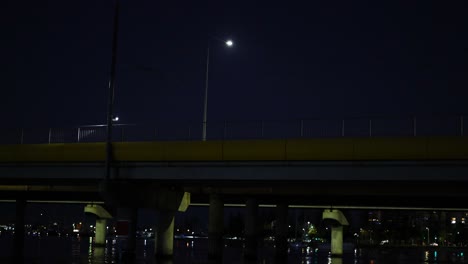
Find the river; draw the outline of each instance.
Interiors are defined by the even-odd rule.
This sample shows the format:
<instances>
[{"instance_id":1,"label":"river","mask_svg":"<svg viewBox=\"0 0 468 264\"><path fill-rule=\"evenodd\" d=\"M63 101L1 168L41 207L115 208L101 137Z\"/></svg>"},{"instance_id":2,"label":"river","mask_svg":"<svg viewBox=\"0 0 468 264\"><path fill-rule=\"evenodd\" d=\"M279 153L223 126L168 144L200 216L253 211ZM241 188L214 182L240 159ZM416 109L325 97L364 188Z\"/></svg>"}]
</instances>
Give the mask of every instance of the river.
<instances>
[{"instance_id":1,"label":"river","mask_svg":"<svg viewBox=\"0 0 468 264\"><path fill-rule=\"evenodd\" d=\"M374 264L393 264L397 263L406 264L431 263L468 263L466 256L468 248L442 248L438 247L428 248L417 247L411 248L368 248L356 249L346 252L342 258L331 258L326 250L317 250L313 248L290 246L287 262L289 264L297 263L304 264L355 264L359 263ZM25 245L24 263L39 264L46 263L69 264L126 263L121 258L123 249L125 245L125 240L115 239L108 239L106 247L94 247L90 238L60 237L26 237ZM136 258L134 263L149 264L161 263L168 264L180 264L184 263L195 264L208 263L207 256L208 251L207 244L207 239L176 239L174 243L175 253L173 260L161 262L154 259L154 239L137 239ZM243 254L242 241L235 241L225 240L225 245L223 257L223 263L252 263L243 260ZM0 263L13 263L10 257L12 245L12 238L8 236L0 236ZM259 255L257 263L278 263L274 258L274 249L272 245L265 244L259 247Z\"/></svg>"}]
</instances>

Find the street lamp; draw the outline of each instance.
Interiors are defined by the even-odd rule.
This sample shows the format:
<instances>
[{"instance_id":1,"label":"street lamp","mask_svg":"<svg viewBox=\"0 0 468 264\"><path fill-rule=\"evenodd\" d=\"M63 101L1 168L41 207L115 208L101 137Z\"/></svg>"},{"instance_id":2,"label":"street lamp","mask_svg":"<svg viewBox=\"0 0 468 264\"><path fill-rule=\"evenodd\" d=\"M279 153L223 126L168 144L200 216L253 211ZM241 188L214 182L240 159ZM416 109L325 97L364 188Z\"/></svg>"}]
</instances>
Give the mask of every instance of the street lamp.
<instances>
[{"instance_id":1,"label":"street lamp","mask_svg":"<svg viewBox=\"0 0 468 264\"><path fill-rule=\"evenodd\" d=\"M233 42L232 40L228 40L224 41L214 37L211 37L208 41L207 50L206 71L204 101L203 124L202 137L202 141L206 141L207 121L207 113L208 97L208 93L209 73L209 65L210 47L209 43L211 39L213 39L224 42L224 44L228 47L232 47L234 43Z\"/></svg>"}]
</instances>

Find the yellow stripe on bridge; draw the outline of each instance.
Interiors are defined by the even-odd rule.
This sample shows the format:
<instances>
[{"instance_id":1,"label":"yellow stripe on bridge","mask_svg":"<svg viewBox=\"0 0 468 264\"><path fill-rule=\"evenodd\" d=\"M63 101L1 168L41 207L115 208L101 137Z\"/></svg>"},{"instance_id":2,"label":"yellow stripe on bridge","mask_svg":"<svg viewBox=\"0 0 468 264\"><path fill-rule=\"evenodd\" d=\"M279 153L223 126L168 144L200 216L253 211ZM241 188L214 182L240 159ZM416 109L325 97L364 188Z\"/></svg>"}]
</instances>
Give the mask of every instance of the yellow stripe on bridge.
<instances>
[{"instance_id":1,"label":"yellow stripe on bridge","mask_svg":"<svg viewBox=\"0 0 468 264\"><path fill-rule=\"evenodd\" d=\"M468 160L468 137L415 137L413 138L345 138L311 139L263 140L199 141L136 142L114 142L114 159L118 161L137 161L141 162L150 161L286 161L301 161L380 160ZM105 160L105 143L67 143L59 144L0 145L0 162L97 162Z\"/></svg>"}]
</instances>

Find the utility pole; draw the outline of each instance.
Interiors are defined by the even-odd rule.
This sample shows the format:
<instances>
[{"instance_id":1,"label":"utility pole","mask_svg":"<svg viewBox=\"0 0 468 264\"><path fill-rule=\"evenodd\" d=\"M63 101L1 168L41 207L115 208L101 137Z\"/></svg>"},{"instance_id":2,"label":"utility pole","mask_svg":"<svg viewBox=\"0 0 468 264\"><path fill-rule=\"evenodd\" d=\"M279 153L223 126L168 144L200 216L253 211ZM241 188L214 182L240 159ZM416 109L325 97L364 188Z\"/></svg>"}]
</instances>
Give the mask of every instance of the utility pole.
<instances>
[{"instance_id":1,"label":"utility pole","mask_svg":"<svg viewBox=\"0 0 468 264\"><path fill-rule=\"evenodd\" d=\"M108 91L108 98L107 121L106 146L106 158L105 165L106 169L105 180L109 180L111 177L111 165L113 157L112 152L112 122L113 118L114 98L116 71L117 46L118 42L119 3L119 0L116 0L115 5L114 22L113 33L112 52L111 67L109 84Z\"/></svg>"}]
</instances>

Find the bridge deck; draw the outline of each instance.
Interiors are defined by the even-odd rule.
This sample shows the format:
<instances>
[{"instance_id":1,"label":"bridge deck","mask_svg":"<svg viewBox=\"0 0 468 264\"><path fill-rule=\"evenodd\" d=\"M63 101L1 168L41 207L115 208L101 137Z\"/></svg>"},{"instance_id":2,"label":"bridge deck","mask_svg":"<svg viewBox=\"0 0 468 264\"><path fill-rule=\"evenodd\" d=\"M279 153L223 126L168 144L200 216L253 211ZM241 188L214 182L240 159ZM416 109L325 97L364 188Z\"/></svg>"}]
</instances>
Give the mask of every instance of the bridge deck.
<instances>
[{"instance_id":1,"label":"bridge deck","mask_svg":"<svg viewBox=\"0 0 468 264\"><path fill-rule=\"evenodd\" d=\"M468 160L468 137L417 137L412 138L346 138L312 139L260 140L206 141L146 142L114 142L114 160L119 161L132 161L137 162L156 161L337 161L380 160ZM67 143L65 144L0 145L0 163L25 162L96 162L105 161L105 143Z\"/></svg>"}]
</instances>

